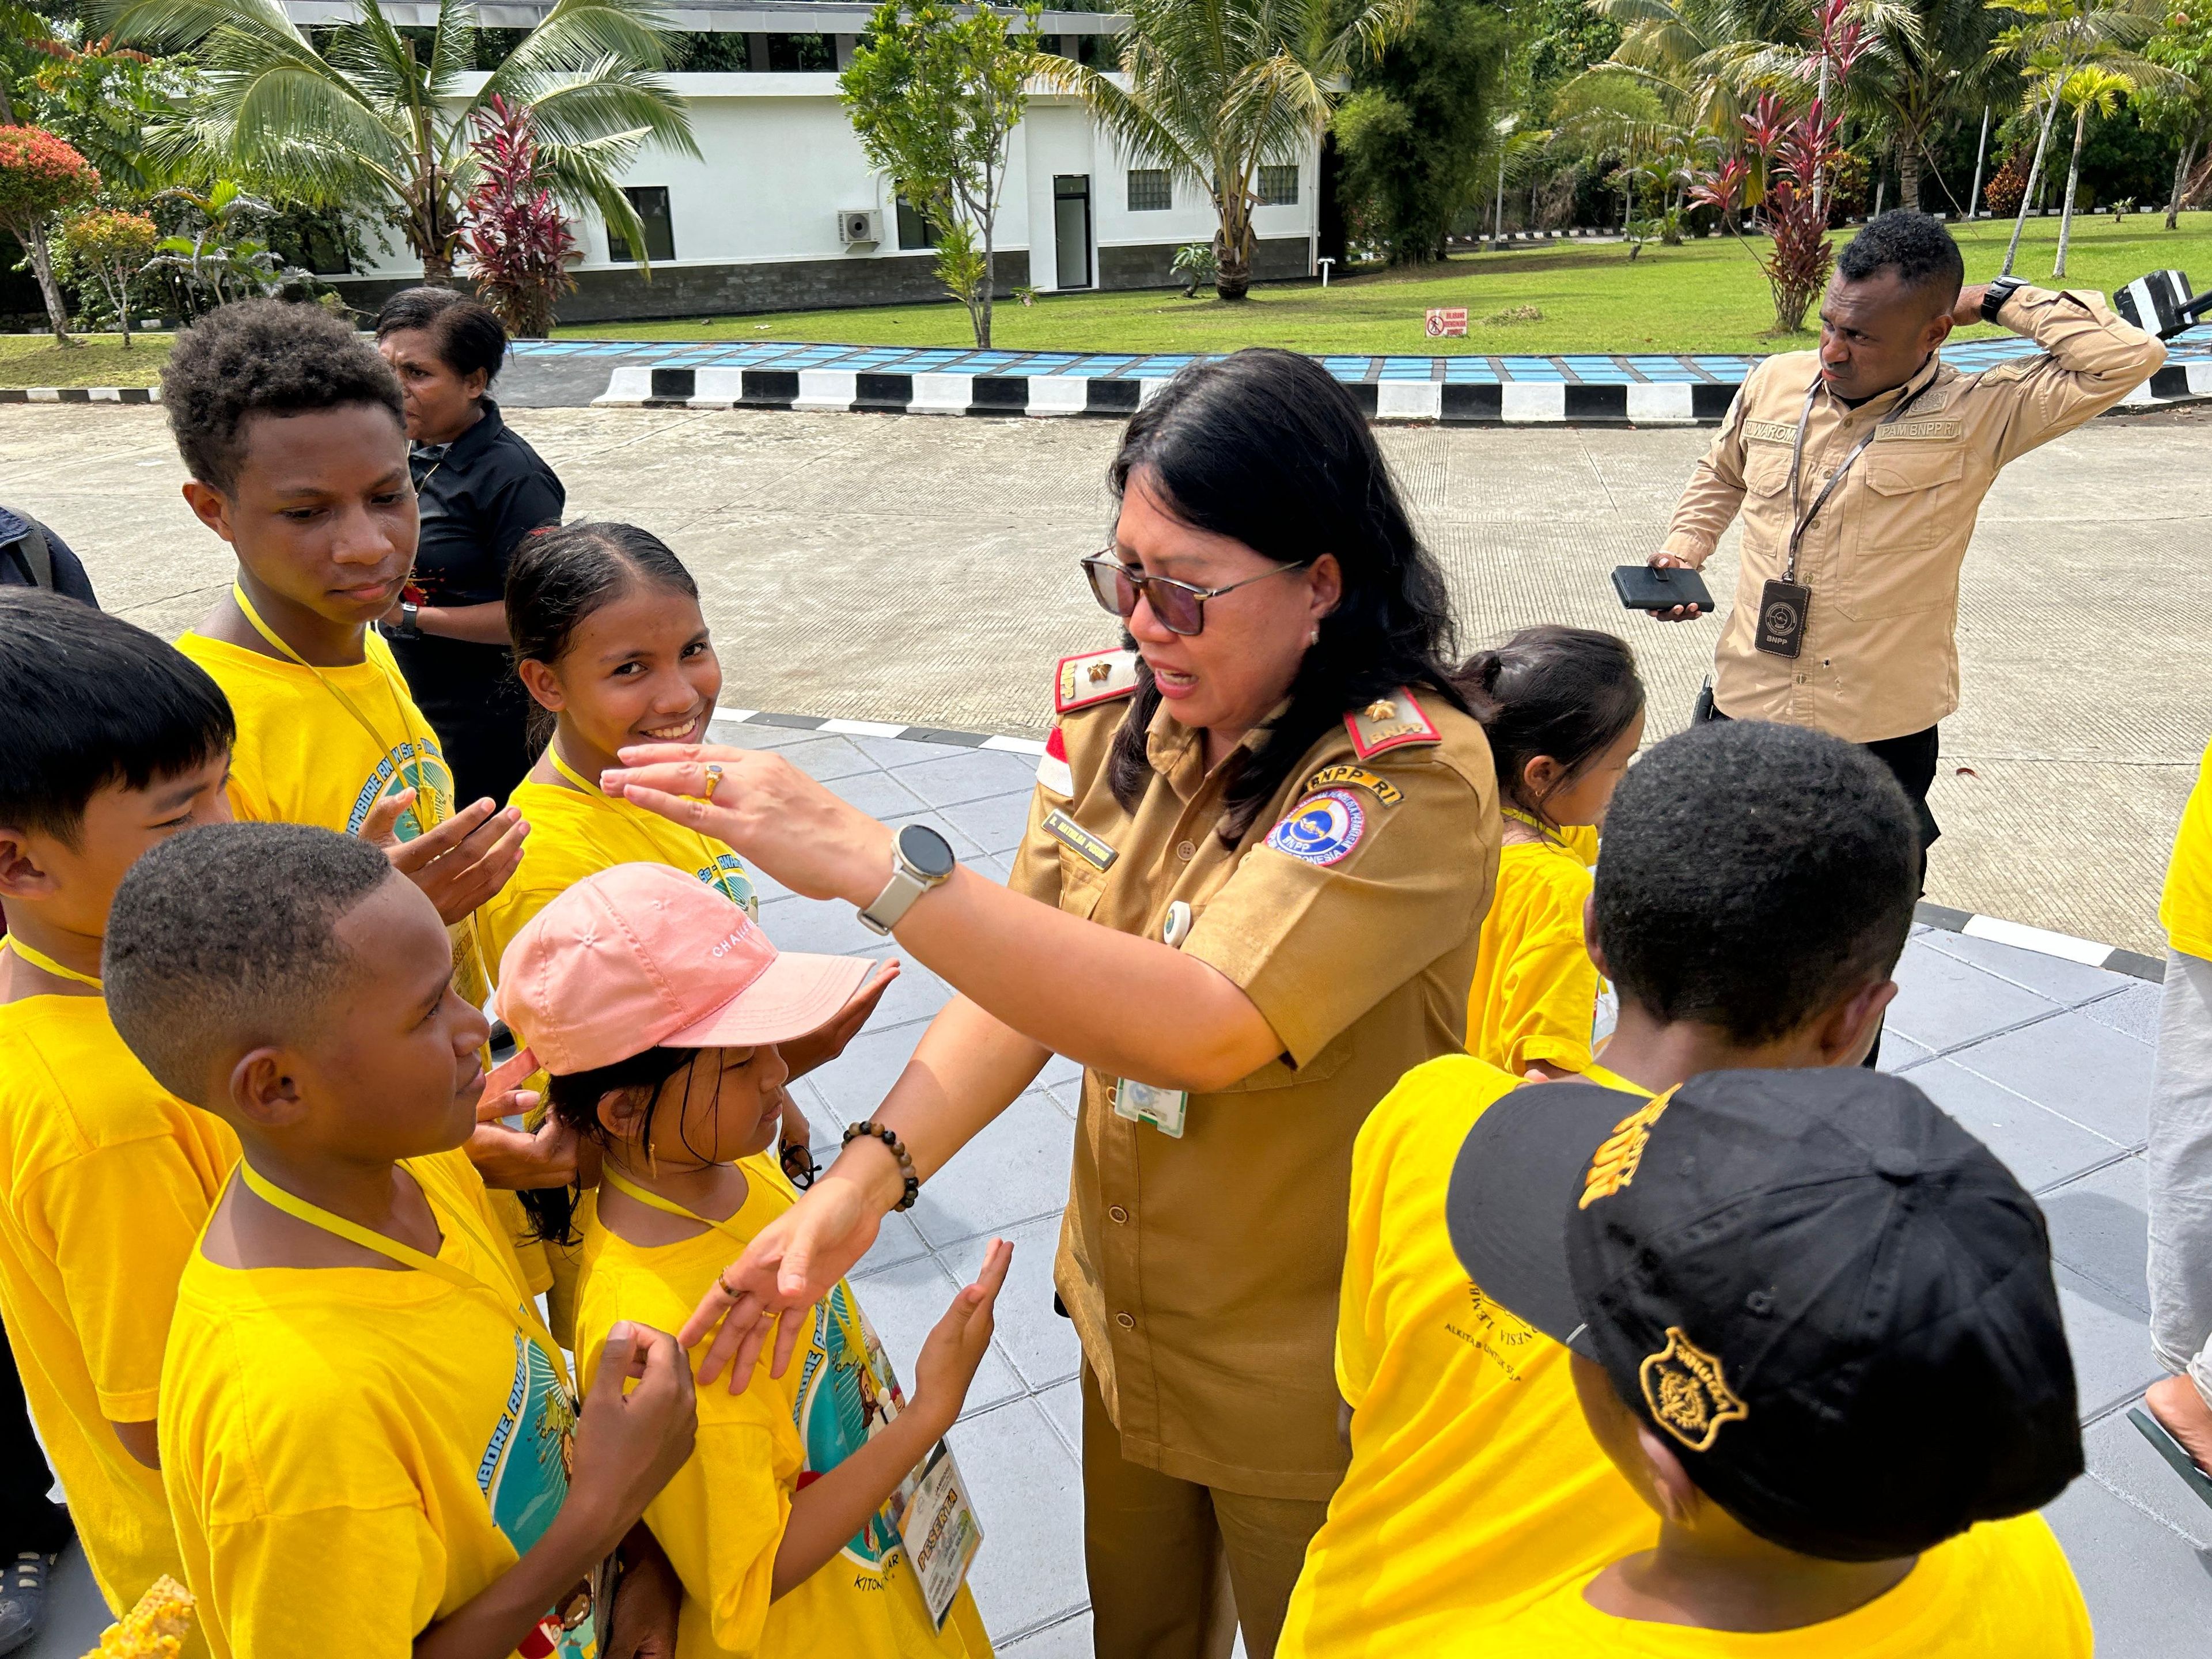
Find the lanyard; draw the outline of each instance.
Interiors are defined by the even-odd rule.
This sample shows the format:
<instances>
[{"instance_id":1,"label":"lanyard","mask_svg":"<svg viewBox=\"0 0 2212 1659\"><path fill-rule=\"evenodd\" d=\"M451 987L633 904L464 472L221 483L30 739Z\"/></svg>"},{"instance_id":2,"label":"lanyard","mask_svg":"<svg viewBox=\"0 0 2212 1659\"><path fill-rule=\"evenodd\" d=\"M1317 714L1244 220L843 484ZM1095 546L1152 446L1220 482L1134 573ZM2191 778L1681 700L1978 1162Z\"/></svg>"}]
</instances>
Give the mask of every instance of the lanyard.
<instances>
[{"instance_id":1,"label":"lanyard","mask_svg":"<svg viewBox=\"0 0 2212 1659\"><path fill-rule=\"evenodd\" d=\"M1808 509L1799 514L1800 481L1802 447L1814 402L1823 387L1817 374L1808 392L1793 444L1790 484L1793 524L1784 581L1795 585L1801 541L1833 490L1841 483L1856 459L1885 428L1901 417L1917 398L1932 386L1934 377L1905 396L1862 438L1841 463Z\"/></svg>"},{"instance_id":2,"label":"lanyard","mask_svg":"<svg viewBox=\"0 0 2212 1659\"><path fill-rule=\"evenodd\" d=\"M331 1212L274 1185L255 1170L249 1161L240 1159L240 1176L257 1196L294 1218L412 1269L423 1272L464 1290L490 1294L517 1331L539 1346L565 1387L568 1376L566 1358L532 1307L526 1316L522 1299L453 1264L420 1251ZM497 1260L497 1248L455 1213L447 1217L465 1234L472 1248ZM428 1185L416 1177L428 1200Z\"/></svg>"},{"instance_id":3,"label":"lanyard","mask_svg":"<svg viewBox=\"0 0 2212 1659\"><path fill-rule=\"evenodd\" d=\"M21 959L52 975L87 986L96 991L104 991L100 979L75 970L6 933L0 933L0 947L11 951Z\"/></svg>"},{"instance_id":4,"label":"lanyard","mask_svg":"<svg viewBox=\"0 0 2212 1659\"><path fill-rule=\"evenodd\" d=\"M1556 830L1532 815L1515 807L1501 804L1502 817L1519 823L1535 831L1547 845L1564 846Z\"/></svg>"},{"instance_id":5,"label":"lanyard","mask_svg":"<svg viewBox=\"0 0 2212 1659\"><path fill-rule=\"evenodd\" d=\"M611 801L599 787L572 767L559 753L556 739L547 742L545 752L556 773L587 796ZM707 880L711 885L720 873L721 854L702 831L692 830L690 833L696 841L703 856ZM673 822L660 818L661 823Z\"/></svg>"}]
</instances>

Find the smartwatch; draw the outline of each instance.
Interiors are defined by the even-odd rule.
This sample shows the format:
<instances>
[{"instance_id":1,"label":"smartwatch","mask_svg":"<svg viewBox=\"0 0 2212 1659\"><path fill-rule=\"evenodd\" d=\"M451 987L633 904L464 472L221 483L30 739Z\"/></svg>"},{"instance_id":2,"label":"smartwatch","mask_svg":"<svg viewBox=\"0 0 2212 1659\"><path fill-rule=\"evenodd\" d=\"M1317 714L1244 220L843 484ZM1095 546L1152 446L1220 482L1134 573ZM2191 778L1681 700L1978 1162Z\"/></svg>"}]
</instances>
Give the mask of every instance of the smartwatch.
<instances>
[{"instance_id":1,"label":"smartwatch","mask_svg":"<svg viewBox=\"0 0 2212 1659\"><path fill-rule=\"evenodd\" d=\"M1996 323L1998 313L2014 291L2027 285L2023 279L2013 276L1998 276L1986 285L1979 309L1981 319L1986 323Z\"/></svg>"},{"instance_id":2,"label":"smartwatch","mask_svg":"<svg viewBox=\"0 0 2212 1659\"><path fill-rule=\"evenodd\" d=\"M418 640L422 637L419 626L419 605L404 600L400 604L401 621L395 635L403 640Z\"/></svg>"},{"instance_id":3,"label":"smartwatch","mask_svg":"<svg viewBox=\"0 0 2212 1659\"><path fill-rule=\"evenodd\" d=\"M895 839L893 871L889 883L871 904L857 912L861 923L877 934L888 935L919 897L948 880L957 863L950 844L938 831L921 823L907 823L898 830Z\"/></svg>"}]
</instances>

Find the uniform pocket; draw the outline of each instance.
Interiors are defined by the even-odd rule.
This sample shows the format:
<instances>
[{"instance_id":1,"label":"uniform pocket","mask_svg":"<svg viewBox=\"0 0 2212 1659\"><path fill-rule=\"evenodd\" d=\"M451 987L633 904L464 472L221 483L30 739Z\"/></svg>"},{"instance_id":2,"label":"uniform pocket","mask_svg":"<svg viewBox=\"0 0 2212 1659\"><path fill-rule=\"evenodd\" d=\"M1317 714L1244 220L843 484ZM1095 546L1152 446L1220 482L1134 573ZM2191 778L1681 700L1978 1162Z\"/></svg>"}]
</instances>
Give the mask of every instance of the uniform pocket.
<instances>
[{"instance_id":1,"label":"uniform pocket","mask_svg":"<svg viewBox=\"0 0 2212 1659\"><path fill-rule=\"evenodd\" d=\"M1095 910L1105 890L1105 876L1096 866L1062 844L1057 848L1060 868L1060 909L1069 915L1088 920Z\"/></svg>"},{"instance_id":2,"label":"uniform pocket","mask_svg":"<svg viewBox=\"0 0 2212 1659\"><path fill-rule=\"evenodd\" d=\"M1863 620L1897 616L1948 604L1956 591L1955 562L1942 568L1929 556L1956 538L1959 514L1971 513L1964 486L1965 455L1956 448L1899 448L1889 453L1878 443L1863 462L1865 484L1858 495L1838 602L1846 613Z\"/></svg>"},{"instance_id":3,"label":"uniform pocket","mask_svg":"<svg viewBox=\"0 0 2212 1659\"><path fill-rule=\"evenodd\" d=\"M1787 489L1790 468L1791 449L1789 446L1759 442L1747 445L1743 469L1747 493L1761 497L1773 496Z\"/></svg>"}]
</instances>

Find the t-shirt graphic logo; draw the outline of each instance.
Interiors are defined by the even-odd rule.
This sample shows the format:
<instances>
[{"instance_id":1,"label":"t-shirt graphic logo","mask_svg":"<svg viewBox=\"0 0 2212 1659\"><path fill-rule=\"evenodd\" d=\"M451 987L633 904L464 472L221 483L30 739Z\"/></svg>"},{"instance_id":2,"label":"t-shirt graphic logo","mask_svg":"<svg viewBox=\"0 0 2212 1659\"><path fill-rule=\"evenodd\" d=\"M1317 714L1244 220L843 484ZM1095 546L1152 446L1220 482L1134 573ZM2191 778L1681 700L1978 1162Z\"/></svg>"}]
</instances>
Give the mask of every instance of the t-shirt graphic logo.
<instances>
[{"instance_id":1,"label":"t-shirt graphic logo","mask_svg":"<svg viewBox=\"0 0 2212 1659\"><path fill-rule=\"evenodd\" d=\"M434 746L404 741L389 750L356 796L346 825L348 833L358 833L377 801L410 788L416 791L416 803L395 824L395 837L402 842L414 839L428 827L453 815L453 778L442 756Z\"/></svg>"},{"instance_id":2,"label":"t-shirt graphic logo","mask_svg":"<svg viewBox=\"0 0 2212 1659\"><path fill-rule=\"evenodd\" d=\"M794 1419L805 1454L797 1484L801 1489L837 1466L904 1410L903 1395L886 1352L842 1280L816 1310L794 1405ZM855 1563L886 1571L901 1546L899 1526L908 1494L903 1485L842 1548Z\"/></svg>"},{"instance_id":3,"label":"t-shirt graphic logo","mask_svg":"<svg viewBox=\"0 0 2212 1659\"><path fill-rule=\"evenodd\" d=\"M714 864L696 868L693 872L697 879L717 890L757 920L758 906L755 888L743 866L732 853L716 854Z\"/></svg>"},{"instance_id":4,"label":"t-shirt graphic logo","mask_svg":"<svg viewBox=\"0 0 2212 1659\"><path fill-rule=\"evenodd\" d=\"M493 1521L520 1556L536 1544L551 1524L567 1495L576 1407L564 1379L557 1374L540 1346L517 1332L513 1378L497 1422L478 1465L477 1483L489 1506ZM596 1651L595 1633L587 1613L571 1627L563 1627L563 1609L554 1610L517 1650L527 1659L558 1656L558 1659L592 1659Z\"/></svg>"}]
</instances>

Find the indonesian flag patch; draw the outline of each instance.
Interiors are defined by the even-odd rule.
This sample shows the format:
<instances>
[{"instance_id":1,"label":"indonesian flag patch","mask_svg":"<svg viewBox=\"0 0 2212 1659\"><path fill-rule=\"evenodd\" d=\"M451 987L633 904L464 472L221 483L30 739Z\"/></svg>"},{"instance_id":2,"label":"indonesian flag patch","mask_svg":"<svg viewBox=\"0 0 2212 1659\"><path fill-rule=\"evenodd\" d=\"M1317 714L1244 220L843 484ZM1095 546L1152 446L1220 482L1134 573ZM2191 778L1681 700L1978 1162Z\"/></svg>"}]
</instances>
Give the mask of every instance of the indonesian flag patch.
<instances>
[{"instance_id":1,"label":"indonesian flag patch","mask_svg":"<svg viewBox=\"0 0 2212 1659\"><path fill-rule=\"evenodd\" d=\"M1048 793L1063 799L1072 799L1073 789L1072 770L1066 754L1063 731L1056 725L1048 735L1043 756L1040 759L1037 774L1037 782Z\"/></svg>"}]
</instances>

